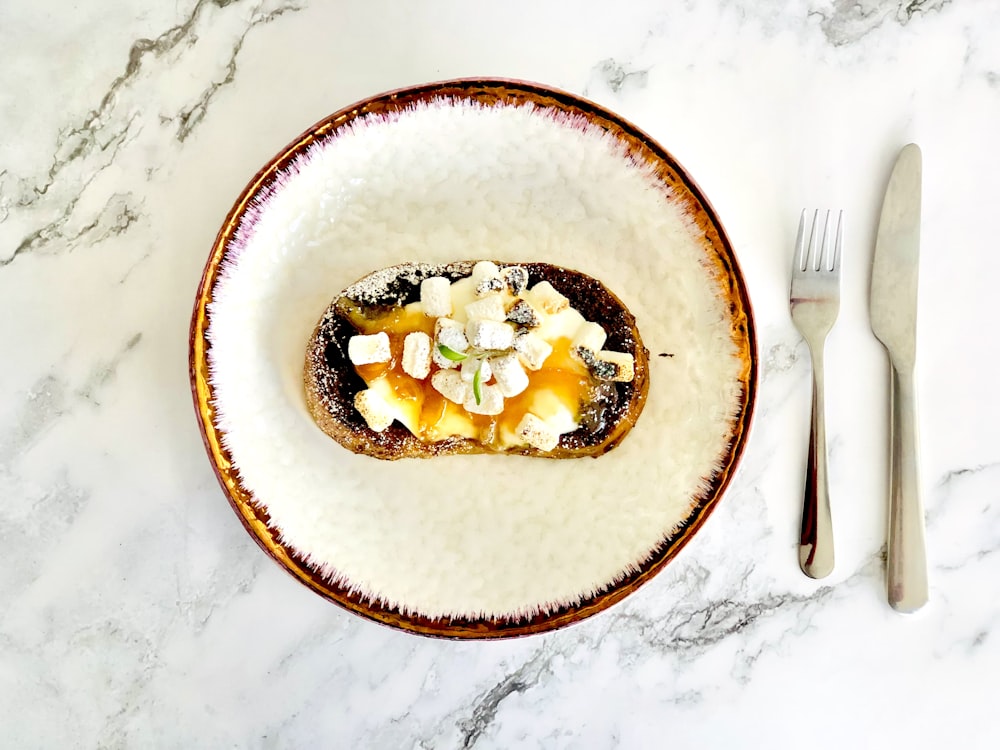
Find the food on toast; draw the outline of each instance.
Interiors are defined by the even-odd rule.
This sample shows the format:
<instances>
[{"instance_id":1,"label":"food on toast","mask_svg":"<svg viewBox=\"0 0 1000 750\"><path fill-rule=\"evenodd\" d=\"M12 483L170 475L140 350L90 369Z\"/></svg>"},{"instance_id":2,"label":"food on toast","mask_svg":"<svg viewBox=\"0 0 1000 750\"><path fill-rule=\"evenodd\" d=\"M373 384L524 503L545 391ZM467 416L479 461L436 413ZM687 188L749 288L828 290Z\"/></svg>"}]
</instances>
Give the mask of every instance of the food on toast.
<instances>
[{"instance_id":1,"label":"food on toast","mask_svg":"<svg viewBox=\"0 0 1000 750\"><path fill-rule=\"evenodd\" d=\"M327 308L308 343L304 374L308 410L322 430L350 450L383 459L478 453L510 453L552 458L597 457L619 443L638 420L648 391L648 358L633 317L622 302L599 281L583 273L543 263L505 263L462 261L438 265L409 263L375 271L344 290Z\"/></svg>"}]
</instances>

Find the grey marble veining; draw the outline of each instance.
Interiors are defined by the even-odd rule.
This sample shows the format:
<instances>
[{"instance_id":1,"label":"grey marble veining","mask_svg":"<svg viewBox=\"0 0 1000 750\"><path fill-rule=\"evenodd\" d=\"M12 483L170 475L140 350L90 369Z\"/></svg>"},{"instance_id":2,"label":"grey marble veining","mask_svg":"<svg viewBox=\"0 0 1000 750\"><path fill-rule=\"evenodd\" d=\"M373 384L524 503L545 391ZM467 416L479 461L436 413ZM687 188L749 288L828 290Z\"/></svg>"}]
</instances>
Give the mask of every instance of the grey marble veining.
<instances>
[{"instance_id":1,"label":"grey marble veining","mask_svg":"<svg viewBox=\"0 0 1000 750\"><path fill-rule=\"evenodd\" d=\"M809 11L820 18L823 31L830 44L837 46L849 45L878 29L884 23L893 22L903 25L922 20L925 15L941 10L953 0L907 0L903 2L887 2L876 0L868 0L864 2L854 2L846 0L836 0L830 8L826 3Z\"/></svg>"},{"instance_id":2,"label":"grey marble veining","mask_svg":"<svg viewBox=\"0 0 1000 750\"><path fill-rule=\"evenodd\" d=\"M1000 364L991 308L1000 263L989 221L1000 198L1000 9L989 3L811 0L791 2L508 4L503 11L443 0L409 6L359 1L201 0L40 6L17 0L0 7L0 337L0 722L3 747L515 748L786 747L934 747L994 748L1000 739L995 701L1000 662L1000 447L993 375ZM658 577L619 606L564 631L516 641L475 644L415 638L362 621L313 596L266 559L240 526L214 481L194 422L186 375L188 318L201 269L219 225L240 189L274 152L320 117L364 96L403 85L461 75L524 77L583 94L623 115L662 142L694 176L719 211L746 275L757 320L761 373L757 412L743 463L722 504L694 540ZM881 195L895 151L911 139L924 149L926 177L921 277L920 400L932 602L914 618L898 617L884 602L887 361L867 327L868 268ZM788 264L798 211L814 205L843 206L849 218L841 315L827 348L831 488L839 565L831 578L815 583L799 574L795 554L808 413L808 356L787 315Z\"/></svg>"}]
</instances>

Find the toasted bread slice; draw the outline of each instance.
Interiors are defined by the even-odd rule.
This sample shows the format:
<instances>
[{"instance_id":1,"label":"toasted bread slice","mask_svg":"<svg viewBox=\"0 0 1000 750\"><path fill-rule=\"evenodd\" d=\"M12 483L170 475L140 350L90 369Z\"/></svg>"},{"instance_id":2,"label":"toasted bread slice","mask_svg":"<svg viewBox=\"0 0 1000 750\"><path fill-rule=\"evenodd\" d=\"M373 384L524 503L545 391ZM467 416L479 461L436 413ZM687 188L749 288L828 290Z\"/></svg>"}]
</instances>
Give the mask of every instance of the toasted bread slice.
<instances>
[{"instance_id":1,"label":"toasted bread slice","mask_svg":"<svg viewBox=\"0 0 1000 750\"><path fill-rule=\"evenodd\" d=\"M355 405L355 397L369 386L349 357L349 341L371 322L420 299L422 280L440 276L454 282L471 276L475 261L462 261L445 264L406 263L373 272L341 292L320 319L309 341L305 358L304 381L307 407L321 429L349 450L382 459L423 458L452 454L507 453L557 459L600 456L618 445L635 424L644 406L648 388L648 358L633 316L618 297L597 280L583 273L544 263L496 263L498 269L525 268L532 286L546 281L588 321L600 324L607 336L604 348L633 362L634 373L628 382L609 381L589 372L589 395L577 410L577 428L559 435L557 444L548 451L527 444L501 445L496 442L497 417L475 417L482 430L478 437L455 436L431 439L419 437L397 420L380 431L373 430Z\"/></svg>"}]
</instances>

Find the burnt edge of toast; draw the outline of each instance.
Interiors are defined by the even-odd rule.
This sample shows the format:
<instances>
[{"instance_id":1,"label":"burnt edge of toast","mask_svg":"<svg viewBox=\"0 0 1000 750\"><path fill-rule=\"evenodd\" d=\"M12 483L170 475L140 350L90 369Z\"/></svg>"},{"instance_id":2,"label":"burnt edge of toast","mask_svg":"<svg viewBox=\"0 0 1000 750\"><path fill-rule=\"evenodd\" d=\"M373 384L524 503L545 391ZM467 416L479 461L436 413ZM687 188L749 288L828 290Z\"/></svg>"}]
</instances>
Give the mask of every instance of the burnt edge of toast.
<instances>
[{"instance_id":1,"label":"burnt edge of toast","mask_svg":"<svg viewBox=\"0 0 1000 750\"><path fill-rule=\"evenodd\" d=\"M396 421L383 432L372 431L354 406L354 396L367 386L347 357L348 339L359 332L346 316L349 303L372 308L389 308L419 301L421 280L440 275L453 281L470 276L475 261L460 261L446 264L405 263L375 271L348 287L331 303L316 326L307 348L304 375L307 405L321 429L350 450L384 459L470 453L492 453L475 440L457 437L426 444ZM648 352L642 344L634 318L621 300L597 279L577 271L544 263L495 263L500 267L521 266L529 272L529 287L547 280L589 321L600 323L607 335L606 349L632 354L635 361L635 378L630 382L607 382L600 385L597 401L581 415L581 428L561 436L557 447L548 452L525 446L508 449L505 453L551 458L598 457L615 447L635 423L642 410L648 389Z\"/></svg>"}]
</instances>

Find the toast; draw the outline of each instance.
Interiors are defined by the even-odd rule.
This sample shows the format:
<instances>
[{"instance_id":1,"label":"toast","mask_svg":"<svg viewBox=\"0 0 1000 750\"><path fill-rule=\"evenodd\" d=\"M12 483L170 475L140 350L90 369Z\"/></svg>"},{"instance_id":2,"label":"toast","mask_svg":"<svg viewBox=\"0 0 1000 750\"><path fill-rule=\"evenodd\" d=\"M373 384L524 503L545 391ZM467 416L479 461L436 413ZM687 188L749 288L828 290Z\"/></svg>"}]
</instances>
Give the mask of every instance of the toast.
<instances>
[{"instance_id":1,"label":"toast","mask_svg":"<svg viewBox=\"0 0 1000 750\"><path fill-rule=\"evenodd\" d=\"M303 374L307 407L319 428L352 452L389 460L458 454L503 453L558 459L601 456L619 444L639 419L648 392L648 357L633 316L618 297L597 280L583 273L548 264L462 261L444 264L406 263L375 271L343 290L322 315L308 343Z\"/></svg>"}]
</instances>

